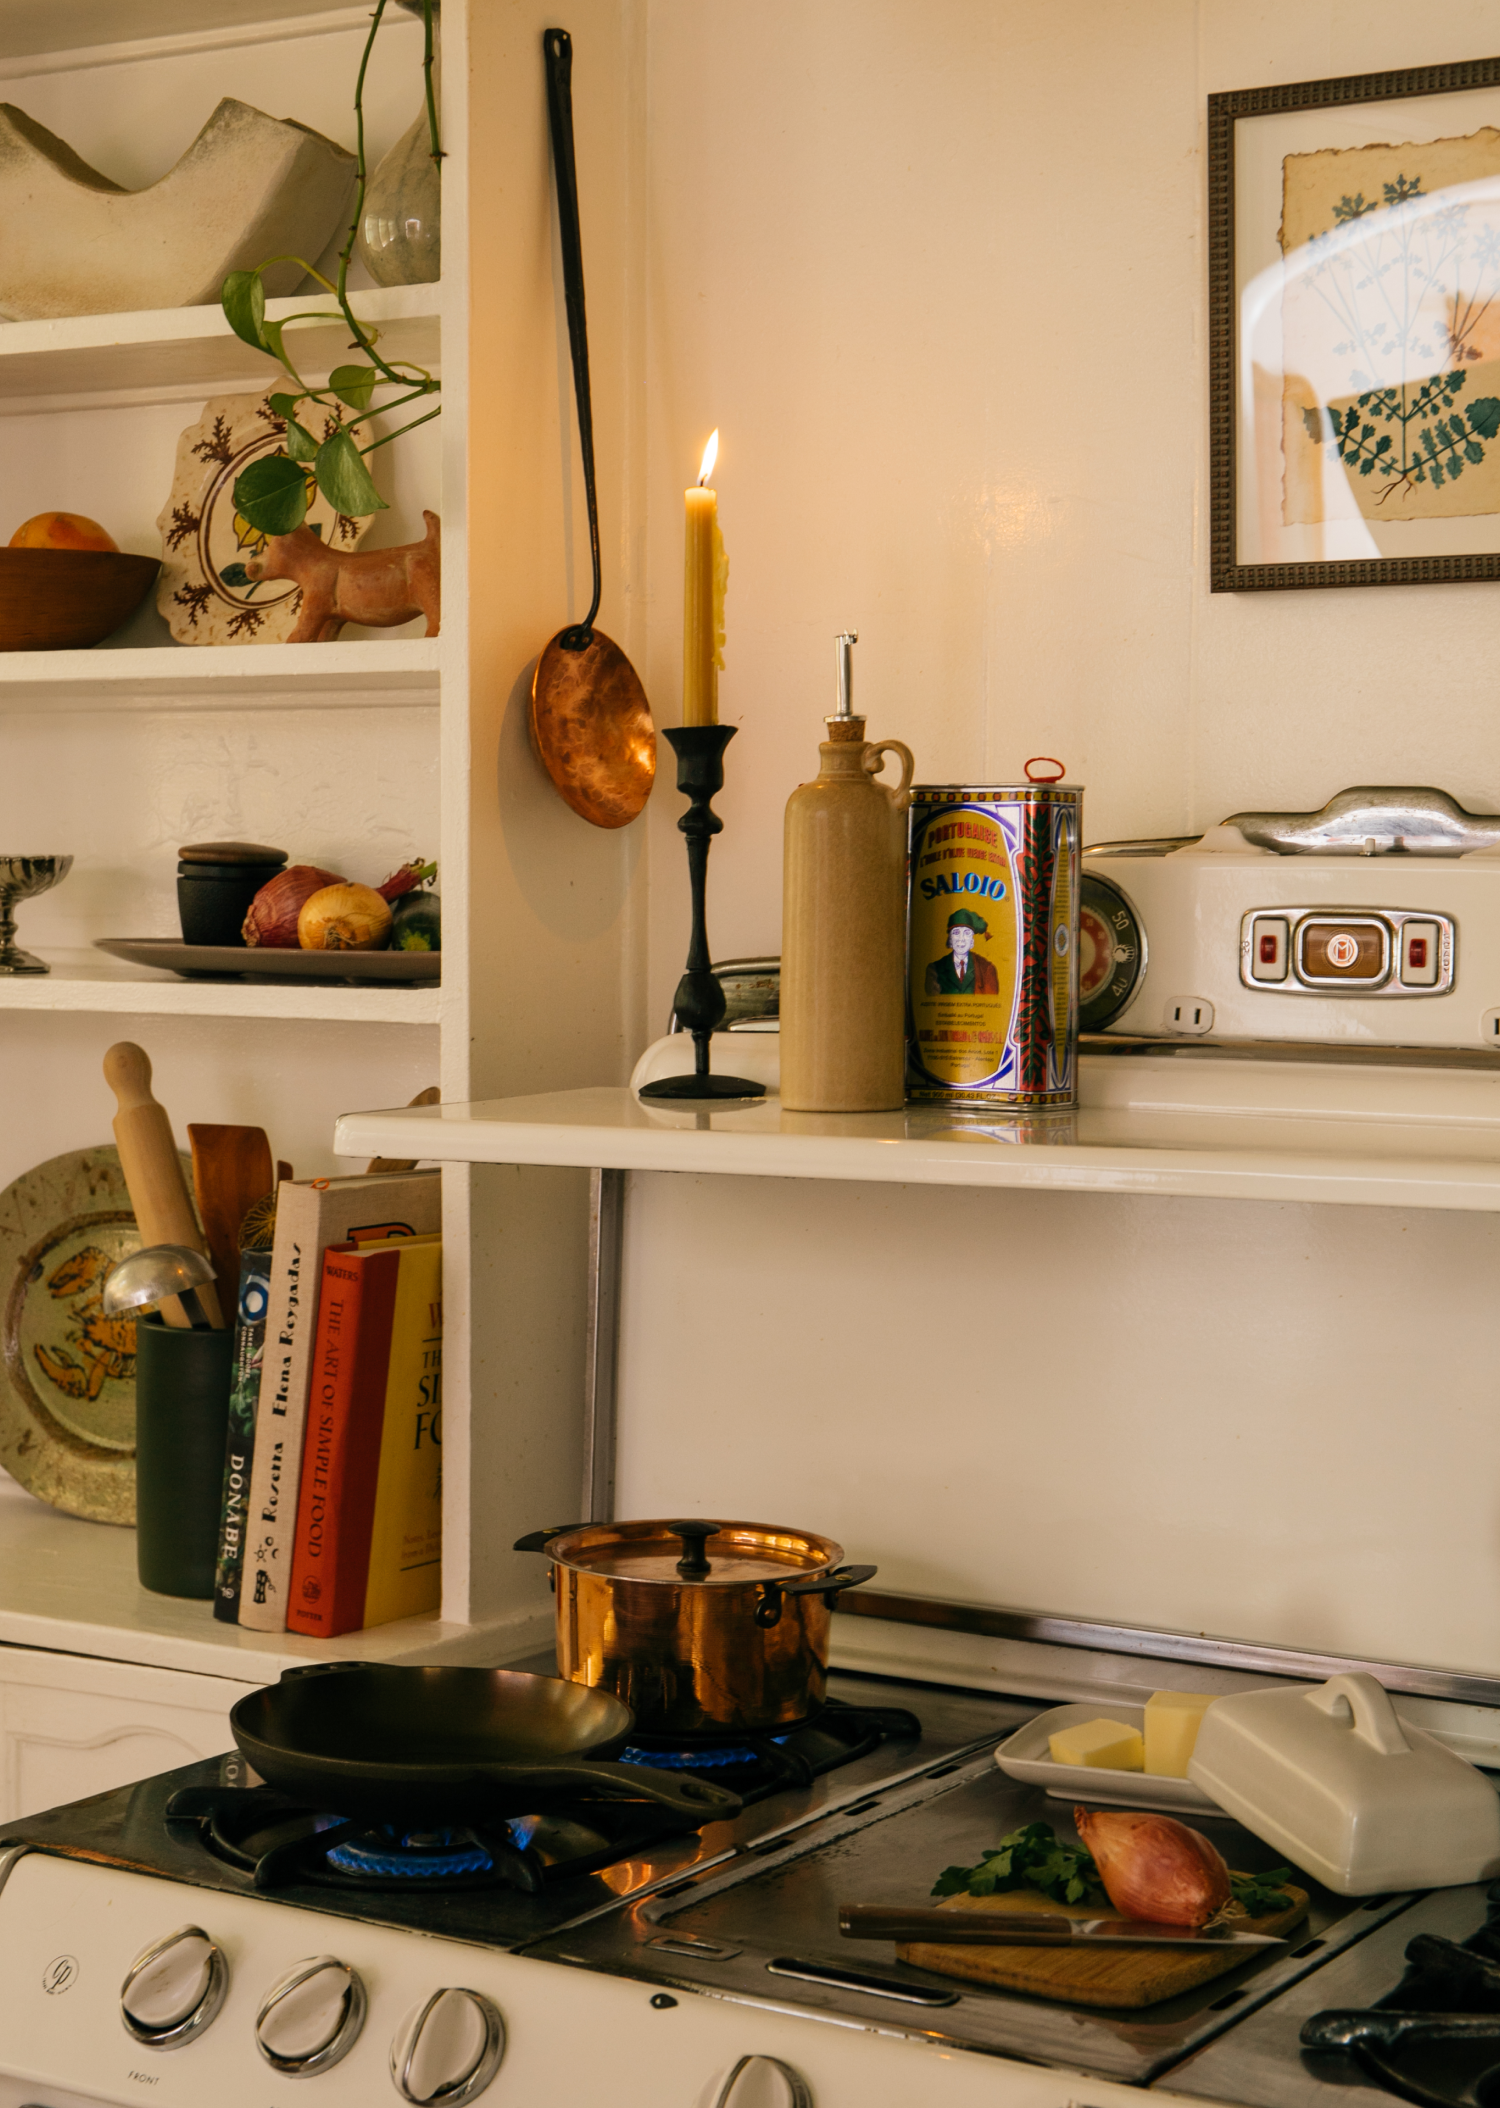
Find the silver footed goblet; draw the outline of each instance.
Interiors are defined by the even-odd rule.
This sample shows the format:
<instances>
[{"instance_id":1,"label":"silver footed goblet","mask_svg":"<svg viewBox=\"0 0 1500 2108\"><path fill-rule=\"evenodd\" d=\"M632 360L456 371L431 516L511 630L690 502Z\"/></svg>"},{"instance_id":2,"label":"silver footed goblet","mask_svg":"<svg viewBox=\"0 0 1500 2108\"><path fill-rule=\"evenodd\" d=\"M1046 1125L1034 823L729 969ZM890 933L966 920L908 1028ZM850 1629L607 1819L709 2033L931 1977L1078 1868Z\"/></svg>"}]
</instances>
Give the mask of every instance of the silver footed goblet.
<instances>
[{"instance_id":1,"label":"silver footed goblet","mask_svg":"<svg viewBox=\"0 0 1500 2108\"><path fill-rule=\"evenodd\" d=\"M16 946L16 923L14 911L16 903L46 891L66 877L73 863L72 856L0 856L0 975L49 973L51 968L43 961Z\"/></svg>"}]
</instances>

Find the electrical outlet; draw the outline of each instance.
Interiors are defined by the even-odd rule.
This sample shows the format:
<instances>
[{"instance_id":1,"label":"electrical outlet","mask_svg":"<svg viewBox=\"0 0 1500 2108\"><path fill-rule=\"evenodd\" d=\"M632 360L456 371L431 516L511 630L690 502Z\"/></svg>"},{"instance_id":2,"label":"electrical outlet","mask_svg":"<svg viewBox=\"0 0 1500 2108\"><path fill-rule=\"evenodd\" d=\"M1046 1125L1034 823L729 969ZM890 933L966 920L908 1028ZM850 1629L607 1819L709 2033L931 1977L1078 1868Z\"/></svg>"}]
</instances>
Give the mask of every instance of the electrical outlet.
<instances>
[{"instance_id":1,"label":"electrical outlet","mask_svg":"<svg viewBox=\"0 0 1500 2108\"><path fill-rule=\"evenodd\" d=\"M1482 1043L1492 1051L1500 1054L1500 1007L1489 1009L1483 1013L1479 1022L1479 1035Z\"/></svg>"},{"instance_id":2,"label":"electrical outlet","mask_svg":"<svg viewBox=\"0 0 1500 2108\"><path fill-rule=\"evenodd\" d=\"M1215 1013L1213 1004L1206 999L1192 996L1174 997L1167 998L1163 1014L1164 1029L1169 1032L1197 1036L1209 1033L1213 1028Z\"/></svg>"}]
</instances>

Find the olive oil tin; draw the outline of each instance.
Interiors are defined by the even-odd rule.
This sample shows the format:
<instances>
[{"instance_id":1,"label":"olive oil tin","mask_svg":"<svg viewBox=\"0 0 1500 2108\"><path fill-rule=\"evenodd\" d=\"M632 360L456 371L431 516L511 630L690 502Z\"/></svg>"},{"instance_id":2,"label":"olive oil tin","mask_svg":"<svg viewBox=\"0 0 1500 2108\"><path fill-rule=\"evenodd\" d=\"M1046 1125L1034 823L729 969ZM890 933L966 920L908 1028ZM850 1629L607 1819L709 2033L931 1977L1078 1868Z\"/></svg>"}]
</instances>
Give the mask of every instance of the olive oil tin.
<instances>
[{"instance_id":1,"label":"olive oil tin","mask_svg":"<svg viewBox=\"0 0 1500 2108\"><path fill-rule=\"evenodd\" d=\"M913 1101L1023 1110L1072 1107L1077 1097L1078 950L1082 789L1059 781L993 787L915 786L911 792L907 975L907 1097Z\"/></svg>"}]
</instances>

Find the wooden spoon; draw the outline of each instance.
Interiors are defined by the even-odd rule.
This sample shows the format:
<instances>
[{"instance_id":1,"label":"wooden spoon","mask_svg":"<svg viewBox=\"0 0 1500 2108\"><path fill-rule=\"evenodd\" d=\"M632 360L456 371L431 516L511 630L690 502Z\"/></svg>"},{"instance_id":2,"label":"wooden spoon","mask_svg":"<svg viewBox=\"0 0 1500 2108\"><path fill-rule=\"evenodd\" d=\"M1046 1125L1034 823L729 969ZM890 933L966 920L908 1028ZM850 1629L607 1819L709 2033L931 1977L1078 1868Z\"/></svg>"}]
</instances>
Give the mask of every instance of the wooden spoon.
<instances>
[{"instance_id":1,"label":"wooden spoon","mask_svg":"<svg viewBox=\"0 0 1500 2108\"><path fill-rule=\"evenodd\" d=\"M602 828L619 828L637 817L651 793L656 765L655 734L648 701L638 676L622 649L593 625L603 595L586 320L571 93L572 44L567 31L549 27L543 37L568 324L591 543L594 594L584 621L557 632L540 656L532 684L529 725L537 755L564 800L584 819Z\"/></svg>"},{"instance_id":2,"label":"wooden spoon","mask_svg":"<svg viewBox=\"0 0 1500 2108\"><path fill-rule=\"evenodd\" d=\"M177 1244L208 1254L206 1242L195 1217L167 1114L151 1093L152 1065L144 1050L133 1042L112 1045L104 1057L104 1075L119 1101L113 1128L133 1211L144 1245ZM191 1319L176 1296L165 1299L159 1308L166 1323L180 1329L191 1329ZM222 1328L224 1320L213 1284L205 1284L196 1292L211 1325Z\"/></svg>"},{"instance_id":3,"label":"wooden spoon","mask_svg":"<svg viewBox=\"0 0 1500 2108\"><path fill-rule=\"evenodd\" d=\"M234 1125L190 1124L187 1129L192 1156L194 1186L198 1209L225 1306L237 1306L240 1262L240 1230L247 1211L271 1191L274 1180L270 1141L261 1127Z\"/></svg>"}]
</instances>

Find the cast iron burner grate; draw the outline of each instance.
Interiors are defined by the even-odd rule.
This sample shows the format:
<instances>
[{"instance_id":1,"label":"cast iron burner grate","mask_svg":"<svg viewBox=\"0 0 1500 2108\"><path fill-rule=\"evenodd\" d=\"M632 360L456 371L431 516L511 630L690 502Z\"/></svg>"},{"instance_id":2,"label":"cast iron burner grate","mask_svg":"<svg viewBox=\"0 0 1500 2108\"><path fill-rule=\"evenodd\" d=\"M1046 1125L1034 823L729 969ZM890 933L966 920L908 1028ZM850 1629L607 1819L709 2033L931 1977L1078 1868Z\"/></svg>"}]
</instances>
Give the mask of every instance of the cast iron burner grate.
<instances>
[{"instance_id":1,"label":"cast iron burner grate","mask_svg":"<svg viewBox=\"0 0 1500 2108\"><path fill-rule=\"evenodd\" d=\"M1419 1934L1405 1947L1406 1971L1399 1983L1369 2010L1328 2010L1307 2020L1300 2035L1305 2051L1345 2054L1386 2091L1423 2108L1500 2108L1500 1882L1488 1891L1486 1925L1461 1944L1435 1934Z\"/></svg>"},{"instance_id":2,"label":"cast iron burner grate","mask_svg":"<svg viewBox=\"0 0 1500 2108\"><path fill-rule=\"evenodd\" d=\"M831 1698L814 1717L783 1734L735 1739L649 1736L635 1732L619 1760L676 1770L701 1770L751 1803L784 1788L809 1785L814 1778L870 1753L885 1739L917 1739L923 1731L918 1717L906 1709L857 1706Z\"/></svg>"}]
</instances>

